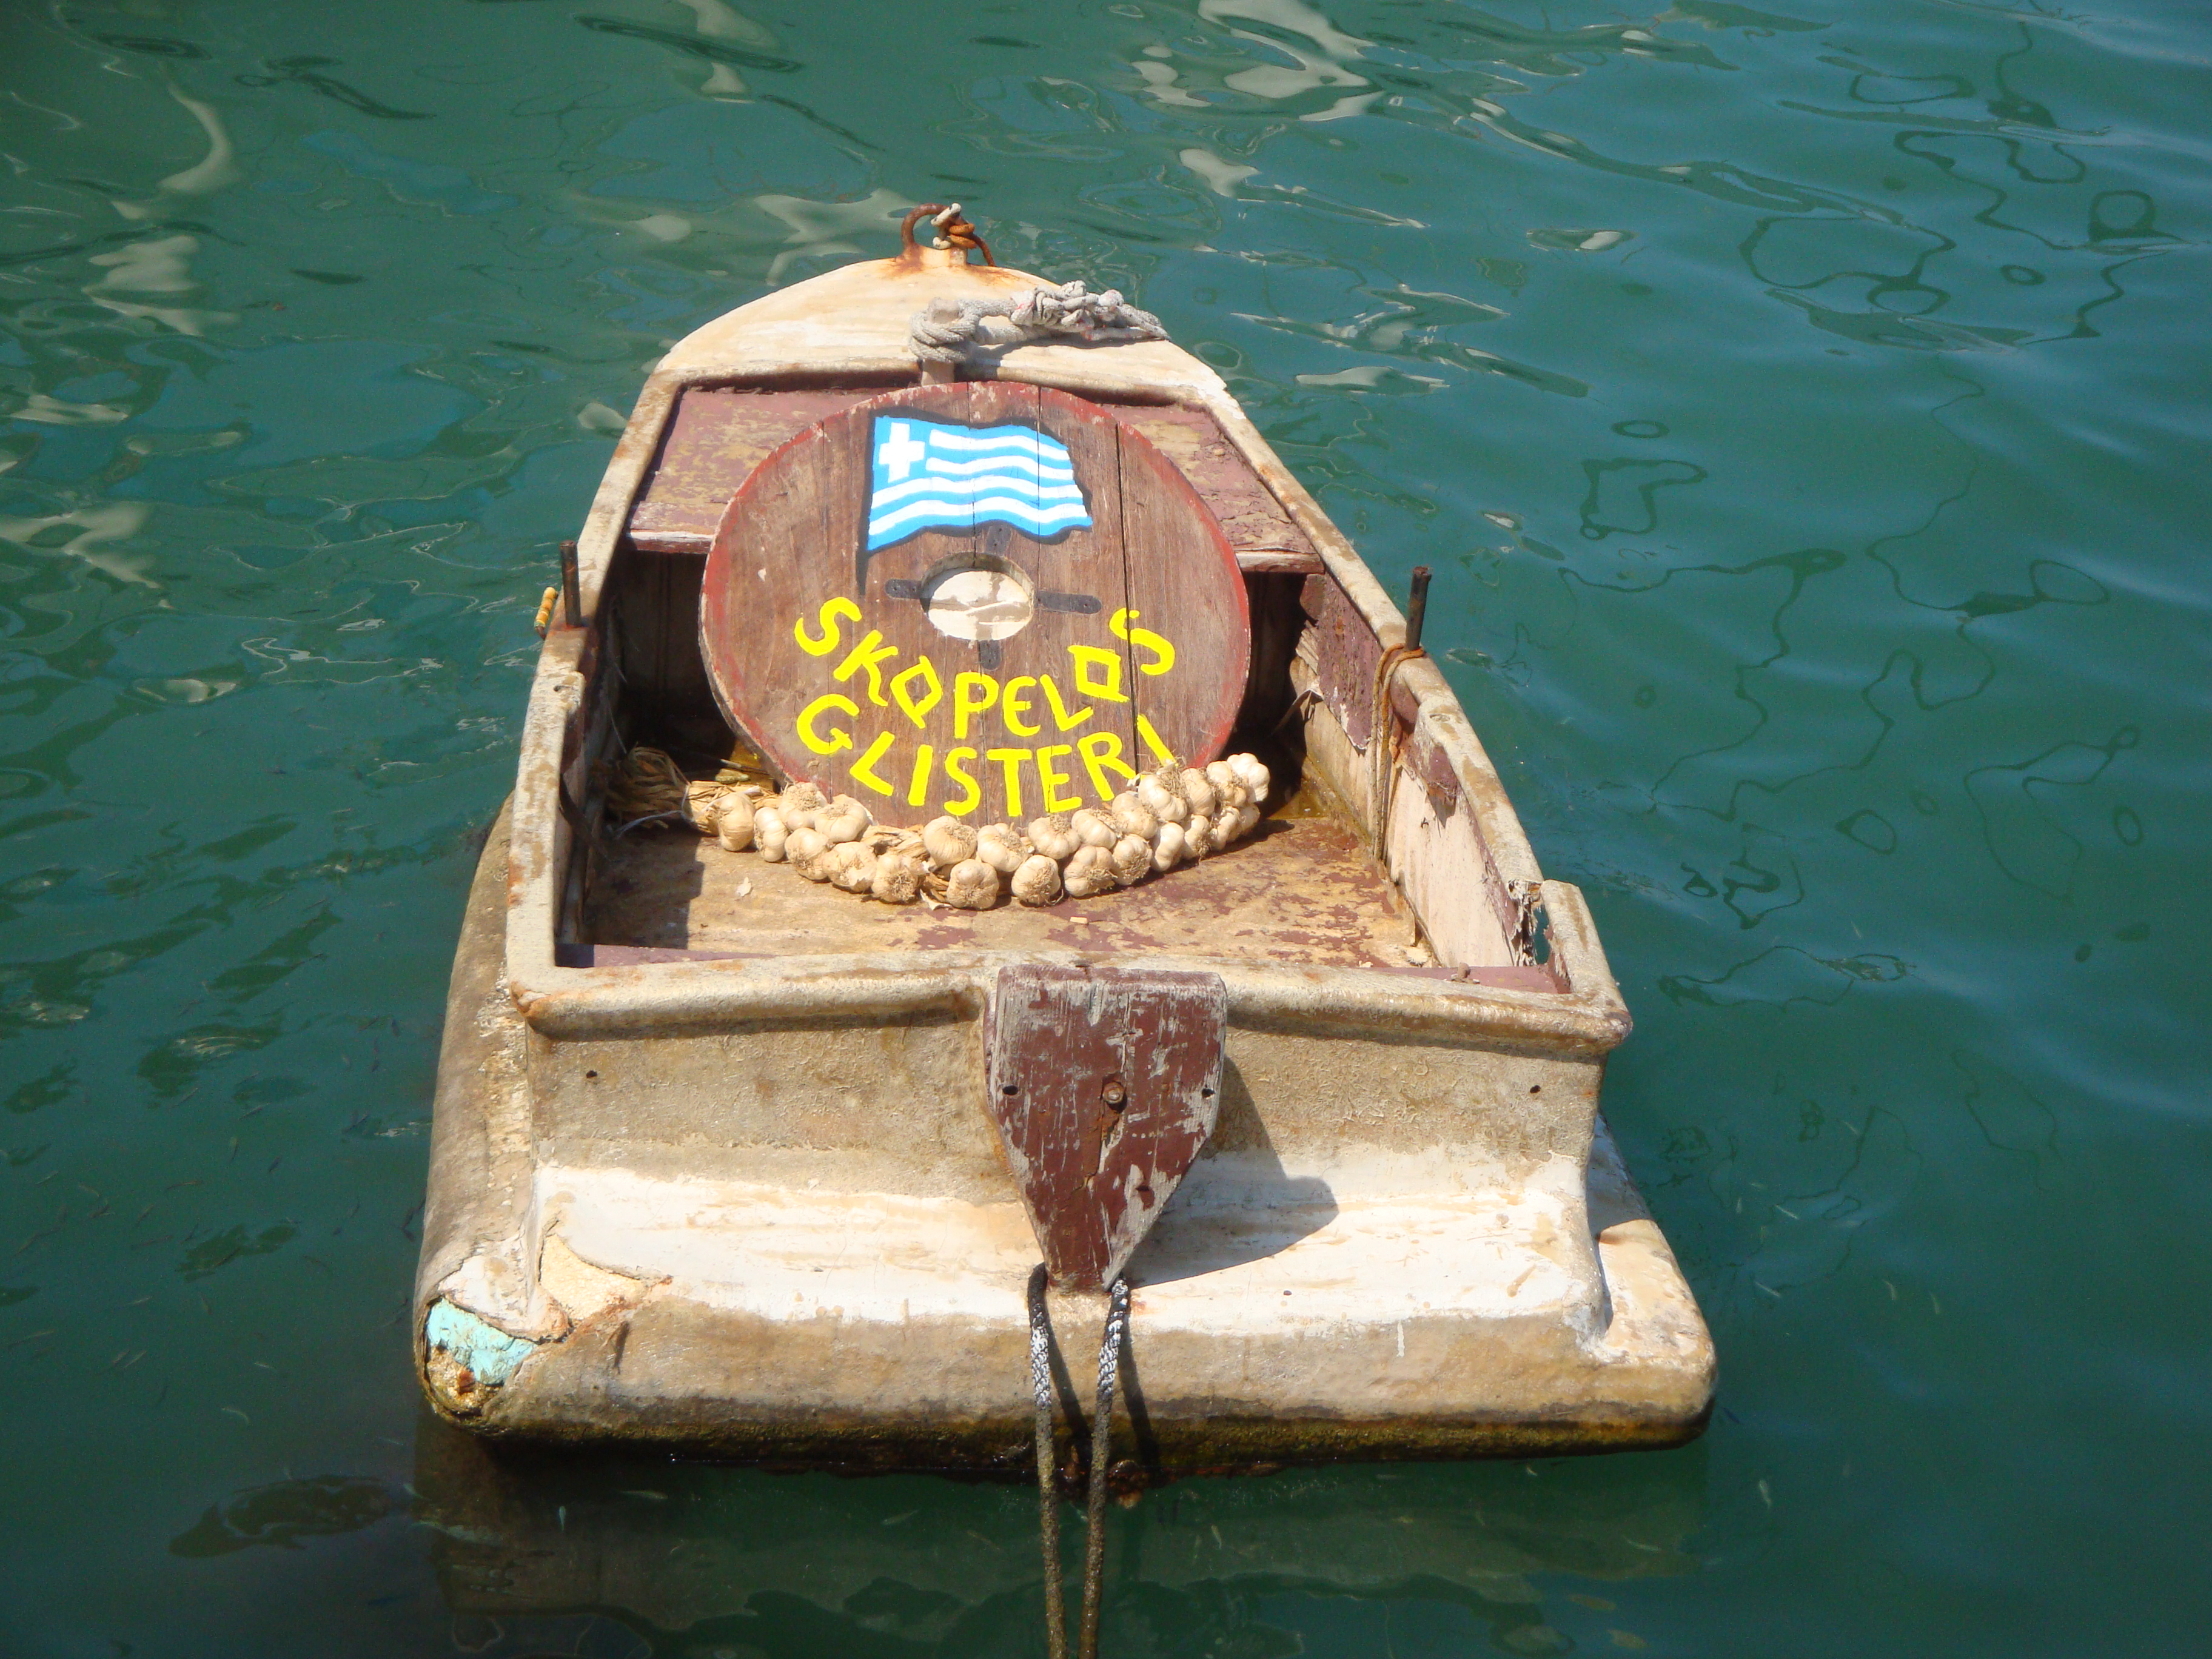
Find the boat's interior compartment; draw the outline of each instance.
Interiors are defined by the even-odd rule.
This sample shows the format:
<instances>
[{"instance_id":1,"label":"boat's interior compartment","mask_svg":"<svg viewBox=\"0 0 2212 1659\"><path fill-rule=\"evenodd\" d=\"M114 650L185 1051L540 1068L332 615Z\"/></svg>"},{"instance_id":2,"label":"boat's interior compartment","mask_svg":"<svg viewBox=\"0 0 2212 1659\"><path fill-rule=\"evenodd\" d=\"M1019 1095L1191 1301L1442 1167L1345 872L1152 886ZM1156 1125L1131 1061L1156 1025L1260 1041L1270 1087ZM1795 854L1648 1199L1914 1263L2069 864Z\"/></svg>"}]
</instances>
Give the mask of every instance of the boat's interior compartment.
<instances>
[{"instance_id":1,"label":"boat's interior compartment","mask_svg":"<svg viewBox=\"0 0 2212 1659\"><path fill-rule=\"evenodd\" d=\"M717 707L697 642L705 557L723 504L760 459L813 422L883 388L690 388L683 394L601 591L599 647L564 770L579 847L560 938L562 961L578 966L690 957L763 957L958 948L1140 949L1253 961L1451 975L1554 989L1516 941L1502 890L1448 763L1423 735L1416 704L1401 691L1387 709L1373 695L1382 653L1371 629L1281 506L1206 411L1158 404L1109 405L1176 461L1224 525L1245 576L1253 631L1250 675L1231 747L1261 752L1278 780L1267 818L1249 842L1109 896L1031 911L1010 903L982 913L870 902L683 830L643 827L617 838L601 812L601 782L623 748L646 744L668 751L693 779L710 778L738 741ZM1390 725L1392 817L1388 868L1371 849L1370 734L1379 715Z\"/></svg>"},{"instance_id":2,"label":"boat's interior compartment","mask_svg":"<svg viewBox=\"0 0 2212 1659\"><path fill-rule=\"evenodd\" d=\"M1340 967L1404 969L1418 937L1411 911L1342 822L1305 793L1276 810L1253 838L1227 853L1103 898L1036 909L1009 903L985 912L871 903L691 833L632 832L605 851L597 863L582 916L585 939L603 948L594 961L637 960L636 949L778 957L951 948L1121 950Z\"/></svg>"}]
</instances>

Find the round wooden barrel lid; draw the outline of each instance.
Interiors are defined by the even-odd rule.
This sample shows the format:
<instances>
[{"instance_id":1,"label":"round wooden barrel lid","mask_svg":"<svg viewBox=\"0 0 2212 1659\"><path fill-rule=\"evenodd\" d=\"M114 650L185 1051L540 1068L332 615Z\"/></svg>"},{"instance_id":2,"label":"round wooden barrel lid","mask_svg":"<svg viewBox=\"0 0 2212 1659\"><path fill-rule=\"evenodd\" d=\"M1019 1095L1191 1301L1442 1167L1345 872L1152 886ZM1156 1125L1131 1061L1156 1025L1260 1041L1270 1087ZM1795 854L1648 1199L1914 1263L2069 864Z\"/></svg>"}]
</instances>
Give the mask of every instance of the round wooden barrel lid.
<instances>
[{"instance_id":1,"label":"round wooden barrel lid","mask_svg":"<svg viewBox=\"0 0 2212 1659\"><path fill-rule=\"evenodd\" d=\"M706 562L700 637L708 672L726 716L781 772L864 800L884 823L918 824L945 813L975 825L1103 803L1163 760L1200 765L1222 753L1244 690L1251 647L1243 579L1220 525L1186 478L1147 441L1098 405L1056 390L1002 381L914 386L873 398L823 421L769 455L739 488L723 516Z\"/></svg>"}]
</instances>

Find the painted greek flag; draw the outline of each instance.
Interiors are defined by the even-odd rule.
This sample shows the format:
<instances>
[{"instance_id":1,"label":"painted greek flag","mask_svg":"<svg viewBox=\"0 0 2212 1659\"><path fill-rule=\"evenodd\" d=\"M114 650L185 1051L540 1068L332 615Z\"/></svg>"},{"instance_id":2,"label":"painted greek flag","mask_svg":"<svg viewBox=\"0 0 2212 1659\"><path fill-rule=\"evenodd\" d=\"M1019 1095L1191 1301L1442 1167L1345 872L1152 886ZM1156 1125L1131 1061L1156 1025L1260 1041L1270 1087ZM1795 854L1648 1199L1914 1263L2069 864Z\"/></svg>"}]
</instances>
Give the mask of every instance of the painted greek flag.
<instances>
[{"instance_id":1,"label":"painted greek flag","mask_svg":"<svg viewBox=\"0 0 2212 1659\"><path fill-rule=\"evenodd\" d=\"M878 415L872 424L873 461L866 545L871 552L928 528L960 528L992 521L1005 522L1042 539L1092 524L1066 446L1034 428L1018 424L975 428Z\"/></svg>"}]
</instances>

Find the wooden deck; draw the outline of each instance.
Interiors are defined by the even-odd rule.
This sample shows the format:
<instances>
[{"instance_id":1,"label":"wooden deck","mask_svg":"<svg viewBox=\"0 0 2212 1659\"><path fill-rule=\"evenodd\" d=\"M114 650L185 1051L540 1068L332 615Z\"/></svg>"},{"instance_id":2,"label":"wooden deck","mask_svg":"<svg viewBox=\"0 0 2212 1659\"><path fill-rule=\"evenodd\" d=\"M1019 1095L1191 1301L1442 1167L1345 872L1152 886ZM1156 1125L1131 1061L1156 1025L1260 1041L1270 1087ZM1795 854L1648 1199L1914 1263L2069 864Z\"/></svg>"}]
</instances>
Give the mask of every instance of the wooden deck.
<instances>
[{"instance_id":1,"label":"wooden deck","mask_svg":"<svg viewBox=\"0 0 2212 1659\"><path fill-rule=\"evenodd\" d=\"M599 866L585 911L586 939L596 946L627 947L615 961L636 950L750 957L970 948L1151 953L1331 967L1409 969L1406 947L1414 939L1411 912L1347 828L1299 799L1262 824L1251 839L1226 852L1119 892L1037 910L1007 902L988 912L884 905L803 879L787 864L773 864L687 831L639 830L623 839Z\"/></svg>"}]
</instances>

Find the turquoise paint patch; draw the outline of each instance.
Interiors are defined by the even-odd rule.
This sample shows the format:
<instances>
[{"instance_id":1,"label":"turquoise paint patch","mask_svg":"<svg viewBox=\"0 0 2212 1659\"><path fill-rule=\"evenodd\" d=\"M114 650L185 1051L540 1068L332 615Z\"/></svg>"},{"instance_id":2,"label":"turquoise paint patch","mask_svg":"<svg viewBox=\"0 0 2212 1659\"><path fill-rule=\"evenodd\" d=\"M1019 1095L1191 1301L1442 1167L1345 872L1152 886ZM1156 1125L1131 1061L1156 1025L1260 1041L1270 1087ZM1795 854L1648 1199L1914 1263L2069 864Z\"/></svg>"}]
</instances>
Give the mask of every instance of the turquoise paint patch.
<instances>
[{"instance_id":1,"label":"turquoise paint patch","mask_svg":"<svg viewBox=\"0 0 2212 1659\"><path fill-rule=\"evenodd\" d=\"M495 1386L503 1384L538 1345L530 1340L509 1334L450 1301L441 1299L434 1304L425 1323L425 1340L429 1348L447 1351L481 1381Z\"/></svg>"}]
</instances>

